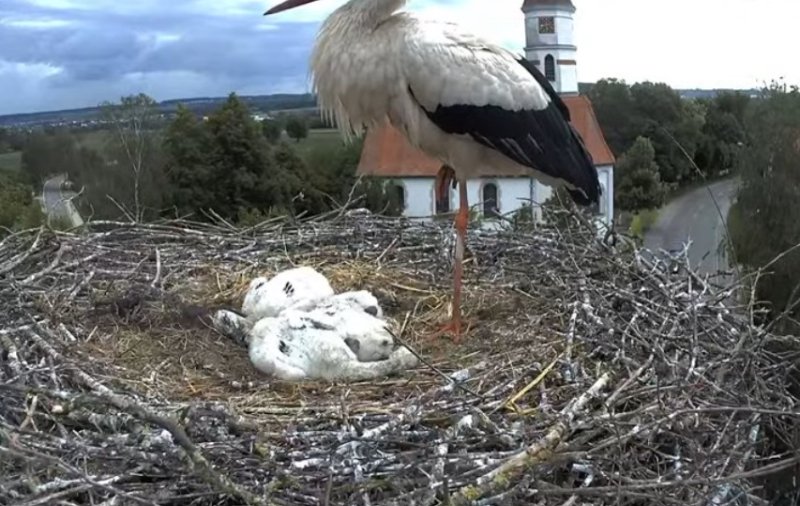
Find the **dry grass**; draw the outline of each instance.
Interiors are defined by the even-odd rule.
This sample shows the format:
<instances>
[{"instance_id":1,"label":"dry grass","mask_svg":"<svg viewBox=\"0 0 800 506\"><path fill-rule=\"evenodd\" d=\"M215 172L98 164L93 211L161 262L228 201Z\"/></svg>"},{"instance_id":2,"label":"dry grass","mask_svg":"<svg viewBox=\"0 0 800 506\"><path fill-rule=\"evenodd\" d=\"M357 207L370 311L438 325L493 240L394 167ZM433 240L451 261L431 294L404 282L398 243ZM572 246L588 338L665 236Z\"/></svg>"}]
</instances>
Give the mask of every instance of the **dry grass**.
<instances>
[{"instance_id":1,"label":"dry grass","mask_svg":"<svg viewBox=\"0 0 800 506\"><path fill-rule=\"evenodd\" d=\"M205 267L192 278L176 282L169 293L180 295L180 302L169 296L148 301L132 316L121 319L104 311L93 311L93 317L86 322L97 336L82 342L71 351L79 361L92 364L86 369L97 376L115 380L122 386L155 398L174 401L224 401L245 415L265 404L289 406L303 404L326 405L333 389L315 384L285 384L256 373L241 346L215 332L205 317L211 307L240 307L250 279L258 275L270 277L289 265L262 270L251 266L222 264ZM531 311L537 297L507 289L494 290L489 286L470 286L465 293L465 316L470 323L470 338L457 347L442 339L431 339L430 334L448 317L451 292L449 282L431 288L431 281L418 278L420 273L398 267L376 267L375 263L363 260L349 260L338 262L310 257L303 265L312 265L328 278L335 291L366 289L376 294L395 333L423 356L440 372L450 373L467 366L477 356L506 362L520 347L534 349L531 337L546 344L559 341L557 335L547 335L547 323L564 324L560 321L535 320L536 334L518 336L522 328L516 316ZM355 383L350 386L352 398L365 402L379 402L399 406L405 398L407 388L428 389L442 382L439 373L422 366L412 377L374 382ZM106 293L100 307L129 298L142 298L140 294ZM545 358L555 358L555 351L549 350ZM540 307L546 307L546 301L539 300ZM107 376L107 371L117 371L113 376ZM398 394L394 399L387 392Z\"/></svg>"},{"instance_id":2,"label":"dry grass","mask_svg":"<svg viewBox=\"0 0 800 506\"><path fill-rule=\"evenodd\" d=\"M301 223L273 220L249 229L171 221L157 224L91 223L91 231L80 235L32 230L0 241L0 322L0 502L42 504L67 500L71 504L538 504L697 504L729 500L737 490L755 503L765 500L764 479L797 469L800 440L796 362L800 356L797 340L767 333L753 323L754 305L736 303L737 286L719 286L684 266L676 273L624 241L613 247L598 241L583 222L572 220L569 230L471 232L464 309L472 326L462 345L426 338L447 317L451 285L452 232L446 224L415 224L394 220L346 215ZM263 377L249 365L245 350L211 330L206 321L210 309L238 306L250 278L269 275L292 265L314 265L329 278L336 291L367 288L377 295L397 335L423 358L426 365L379 382L290 384Z\"/></svg>"}]
</instances>

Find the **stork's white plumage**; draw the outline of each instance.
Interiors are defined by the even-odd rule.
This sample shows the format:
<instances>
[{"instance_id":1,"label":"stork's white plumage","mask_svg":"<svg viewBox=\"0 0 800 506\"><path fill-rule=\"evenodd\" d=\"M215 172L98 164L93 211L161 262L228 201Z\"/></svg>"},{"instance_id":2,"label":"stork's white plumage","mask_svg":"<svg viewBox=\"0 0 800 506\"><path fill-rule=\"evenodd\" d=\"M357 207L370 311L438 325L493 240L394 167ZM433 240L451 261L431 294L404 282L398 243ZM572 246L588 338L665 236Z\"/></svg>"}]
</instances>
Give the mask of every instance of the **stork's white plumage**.
<instances>
[{"instance_id":1,"label":"stork's white plumage","mask_svg":"<svg viewBox=\"0 0 800 506\"><path fill-rule=\"evenodd\" d=\"M325 276L309 266L302 266L282 271L269 279L261 276L252 280L245 295L242 307L242 311L246 316L254 321L266 317L274 317L287 309L309 310L313 308L321 301L330 297L334 296L334 291Z\"/></svg>"},{"instance_id":2,"label":"stork's white plumage","mask_svg":"<svg viewBox=\"0 0 800 506\"><path fill-rule=\"evenodd\" d=\"M497 45L464 31L452 23L421 20L406 12L398 12L407 0L350 0L332 13L322 25L311 56L314 89L320 107L348 138L387 120L406 136L410 144L444 163L436 179L440 195L447 185L457 181L460 195L460 208L455 222L458 233L454 279L453 318L445 328L454 332L457 340L461 332L460 303L462 261L468 216L466 180L481 176L490 168L505 172L525 170L542 182L551 186L565 186L577 204L589 205L600 200L600 185L594 163L580 136L569 123L569 111L547 80L535 66ZM309 3L317 0L286 0L265 13L272 14Z\"/></svg>"}]
</instances>

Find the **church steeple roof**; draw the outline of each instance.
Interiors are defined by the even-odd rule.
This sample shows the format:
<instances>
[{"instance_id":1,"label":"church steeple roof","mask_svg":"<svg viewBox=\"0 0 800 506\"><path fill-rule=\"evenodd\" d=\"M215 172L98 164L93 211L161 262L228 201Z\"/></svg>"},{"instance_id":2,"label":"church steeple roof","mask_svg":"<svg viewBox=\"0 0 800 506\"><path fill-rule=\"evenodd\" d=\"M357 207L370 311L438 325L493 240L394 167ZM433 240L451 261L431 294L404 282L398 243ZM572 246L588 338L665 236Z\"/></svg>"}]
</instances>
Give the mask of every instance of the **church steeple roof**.
<instances>
[{"instance_id":1,"label":"church steeple roof","mask_svg":"<svg viewBox=\"0 0 800 506\"><path fill-rule=\"evenodd\" d=\"M576 8L571 0L524 0L522 7L523 11L536 7L547 7L551 6L562 7L568 7L574 10Z\"/></svg>"}]
</instances>

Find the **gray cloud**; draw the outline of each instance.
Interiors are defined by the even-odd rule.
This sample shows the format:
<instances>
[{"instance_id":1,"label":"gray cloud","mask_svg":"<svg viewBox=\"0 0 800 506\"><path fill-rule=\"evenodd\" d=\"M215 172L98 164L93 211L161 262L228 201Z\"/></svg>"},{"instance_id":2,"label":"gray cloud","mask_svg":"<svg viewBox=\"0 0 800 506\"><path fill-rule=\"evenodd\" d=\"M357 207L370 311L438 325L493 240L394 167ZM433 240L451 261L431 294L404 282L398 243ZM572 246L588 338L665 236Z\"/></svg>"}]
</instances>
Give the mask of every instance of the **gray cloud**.
<instances>
[{"instance_id":1,"label":"gray cloud","mask_svg":"<svg viewBox=\"0 0 800 506\"><path fill-rule=\"evenodd\" d=\"M284 23L271 25L261 15L267 3L242 0L227 3L225 10L207 0L142 1L134 7L106 0L84 0L72 2L68 0L4 0L0 13L0 114L92 105L127 94L143 91L159 99L204 95L224 95L231 91L243 93L263 93L306 90L307 58L319 22Z\"/></svg>"},{"instance_id":2,"label":"gray cloud","mask_svg":"<svg viewBox=\"0 0 800 506\"><path fill-rule=\"evenodd\" d=\"M263 18L262 13L278 0L139 0L133 3L114 0L0 0L0 114L90 106L128 94L144 92L159 100L197 96L221 96L233 91L243 94L308 91L308 57L321 17L342 2L329 0L278 18ZM454 4L464 0L422 0L422 3Z\"/></svg>"}]
</instances>

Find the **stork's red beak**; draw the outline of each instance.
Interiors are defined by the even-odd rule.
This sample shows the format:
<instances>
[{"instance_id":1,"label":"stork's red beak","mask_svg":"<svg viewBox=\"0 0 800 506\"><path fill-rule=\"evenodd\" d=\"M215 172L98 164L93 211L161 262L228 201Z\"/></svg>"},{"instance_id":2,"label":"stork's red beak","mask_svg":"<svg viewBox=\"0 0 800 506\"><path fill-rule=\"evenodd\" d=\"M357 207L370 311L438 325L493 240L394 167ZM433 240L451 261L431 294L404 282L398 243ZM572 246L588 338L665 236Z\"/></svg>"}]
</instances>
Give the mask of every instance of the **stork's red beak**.
<instances>
[{"instance_id":1,"label":"stork's red beak","mask_svg":"<svg viewBox=\"0 0 800 506\"><path fill-rule=\"evenodd\" d=\"M273 7L264 13L265 16L273 14L297 7L310 3L317 0L285 0L285 1Z\"/></svg>"}]
</instances>

